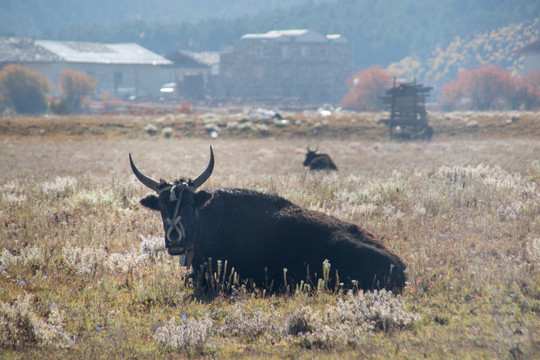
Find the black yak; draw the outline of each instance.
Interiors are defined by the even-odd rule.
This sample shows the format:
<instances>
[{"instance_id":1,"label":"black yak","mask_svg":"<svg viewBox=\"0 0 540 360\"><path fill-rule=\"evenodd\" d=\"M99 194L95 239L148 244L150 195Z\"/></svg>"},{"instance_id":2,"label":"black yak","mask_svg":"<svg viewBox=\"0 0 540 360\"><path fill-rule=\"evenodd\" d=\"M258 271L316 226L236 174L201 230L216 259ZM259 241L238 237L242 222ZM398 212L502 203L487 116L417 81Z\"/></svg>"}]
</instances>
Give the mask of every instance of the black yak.
<instances>
[{"instance_id":1,"label":"black yak","mask_svg":"<svg viewBox=\"0 0 540 360\"><path fill-rule=\"evenodd\" d=\"M303 163L304 166L308 166L310 170L314 171L325 170L337 171L338 169L328 154L321 153L317 153L318 147L314 150L310 150L308 145L306 157Z\"/></svg>"},{"instance_id":2,"label":"black yak","mask_svg":"<svg viewBox=\"0 0 540 360\"><path fill-rule=\"evenodd\" d=\"M386 289L401 293L406 281L404 262L386 247L374 236L358 226L319 212L304 209L281 197L243 189L197 190L210 177L214 166L214 155L210 146L210 160L205 170L193 180L182 178L173 182L155 181L139 171L129 155L132 171L141 183L157 193L147 196L140 201L143 206L162 213L166 247L170 255L180 255L181 264L191 268L191 275L195 276L203 264L209 259L228 261L229 267L234 267L239 276L259 286L269 288L284 285L284 268L287 268L287 284L309 280L317 272L320 279L324 260L330 261L332 281L339 280L346 288L375 289Z\"/></svg>"}]
</instances>

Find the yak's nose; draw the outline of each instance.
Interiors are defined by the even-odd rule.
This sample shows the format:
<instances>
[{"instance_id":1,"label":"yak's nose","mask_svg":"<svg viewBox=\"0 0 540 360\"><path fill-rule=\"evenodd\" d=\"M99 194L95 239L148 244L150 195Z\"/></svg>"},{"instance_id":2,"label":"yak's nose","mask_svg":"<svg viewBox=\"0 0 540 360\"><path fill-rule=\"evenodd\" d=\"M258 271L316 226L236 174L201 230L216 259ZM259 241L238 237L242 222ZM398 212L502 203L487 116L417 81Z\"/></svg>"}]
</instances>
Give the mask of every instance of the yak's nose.
<instances>
[{"instance_id":1,"label":"yak's nose","mask_svg":"<svg viewBox=\"0 0 540 360\"><path fill-rule=\"evenodd\" d=\"M167 231L165 239L166 247L173 246L178 246L180 242L181 238L181 233L172 227L167 230Z\"/></svg>"},{"instance_id":2,"label":"yak's nose","mask_svg":"<svg viewBox=\"0 0 540 360\"><path fill-rule=\"evenodd\" d=\"M185 236L185 231L183 226L181 222L180 223L181 217L179 216L172 221L167 217L166 222L169 226L166 232L166 242L168 239L170 245L174 246L178 246L179 244Z\"/></svg>"}]
</instances>

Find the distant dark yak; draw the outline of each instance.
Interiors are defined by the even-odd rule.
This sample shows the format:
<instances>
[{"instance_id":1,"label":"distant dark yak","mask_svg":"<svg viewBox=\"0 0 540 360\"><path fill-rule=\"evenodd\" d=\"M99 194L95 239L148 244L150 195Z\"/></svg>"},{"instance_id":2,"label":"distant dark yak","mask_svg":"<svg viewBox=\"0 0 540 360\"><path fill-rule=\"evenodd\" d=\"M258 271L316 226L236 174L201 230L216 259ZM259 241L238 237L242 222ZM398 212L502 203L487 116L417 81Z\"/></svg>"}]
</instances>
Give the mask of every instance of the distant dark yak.
<instances>
[{"instance_id":1,"label":"distant dark yak","mask_svg":"<svg viewBox=\"0 0 540 360\"><path fill-rule=\"evenodd\" d=\"M310 170L315 171L324 170L328 170L337 171L338 169L328 154L321 153L317 153L318 147L314 150L310 150L308 145L306 157L303 163L304 166L308 166Z\"/></svg>"},{"instance_id":2,"label":"distant dark yak","mask_svg":"<svg viewBox=\"0 0 540 360\"><path fill-rule=\"evenodd\" d=\"M388 249L373 235L358 226L319 212L304 209L281 197L243 189L196 190L211 176L214 165L214 155L210 146L210 160L205 170L193 179L181 178L173 182L155 181L139 171L129 155L132 171L142 184L154 191L156 195L148 195L140 201L143 206L160 212L163 220L166 247L170 255L179 255L181 264L190 268L190 275L194 277L208 259L227 261L229 268L234 267L240 278L249 280L249 284L255 283L257 287L279 289L284 283L284 269L286 268L287 283L292 284L315 279L315 273L322 279L322 264L327 259L331 266L331 281L339 280L348 288L354 288L355 284L361 289L386 289L401 293L406 281L405 264L399 257Z\"/></svg>"}]
</instances>

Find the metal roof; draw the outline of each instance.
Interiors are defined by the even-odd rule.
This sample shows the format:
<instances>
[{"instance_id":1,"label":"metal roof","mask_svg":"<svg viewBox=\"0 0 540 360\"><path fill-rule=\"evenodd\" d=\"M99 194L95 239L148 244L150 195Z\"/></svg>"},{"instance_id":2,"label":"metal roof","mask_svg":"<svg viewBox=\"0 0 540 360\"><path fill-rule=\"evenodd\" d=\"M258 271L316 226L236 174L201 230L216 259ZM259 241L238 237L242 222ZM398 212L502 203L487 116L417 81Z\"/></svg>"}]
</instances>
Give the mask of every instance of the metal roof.
<instances>
[{"instance_id":1,"label":"metal roof","mask_svg":"<svg viewBox=\"0 0 540 360\"><path fill-rule=\"evenodd\" d=\"M246 34L241 37L240 41L261 40L279 41L290 42L294 41L299 42L325 42L330 41L326 37L317 32L311 30L303 29L295 29L291 30L273 30L266 33L258 34Z\"/></svg>"},{"instance_id":2,"label":"metal roof","mask_svg":"<svg viewBox=\"0 0 540 360\"><path fill-rule=\"evenodd\" d=\"M180 50L164 56L169 60L173 61L175 64L190 67L196 67L200 66L209 67L219 64L220 58L220 54L217 52L197 52L184 50Z\"/></svg>"},{"instance_id":3,"label":"metal roof","mask_svg":"<svg viewBox=\"0 0 540 360\"><path fill-rule=\"evenodd\" d=\"M171 65L172 62L135 43L124 43L110 44L87 42L57 41L37 40L35 43L58 56L64 61L68 62L89 63L114 64L135 64L158 65Z\"/></svg>"},{"instance_id":4,"label":"metal roof","mask_svg":"<svg viewBox=\"0 0 540 360\"><path fill-rule=\"evenodd\" d=\"M0 37L0 63L17 63L40 62L58 62L63 60L59 56L44 48L35 44L33 40L28 38L8 37Z\"/></svg>"},{"instance_id":5,"label":"metal roof","mask_svg":"<svg viewBox=\"0 0 540 360\"><path fill-rule=\"evenodd\" d=\"M56 62L115 64L172 65L172 62L135 43L127 43L109 44L89 42L85 42L34 40L26 38L8 37L0 37L0 63Z\"/></svg>"}]
</instances>

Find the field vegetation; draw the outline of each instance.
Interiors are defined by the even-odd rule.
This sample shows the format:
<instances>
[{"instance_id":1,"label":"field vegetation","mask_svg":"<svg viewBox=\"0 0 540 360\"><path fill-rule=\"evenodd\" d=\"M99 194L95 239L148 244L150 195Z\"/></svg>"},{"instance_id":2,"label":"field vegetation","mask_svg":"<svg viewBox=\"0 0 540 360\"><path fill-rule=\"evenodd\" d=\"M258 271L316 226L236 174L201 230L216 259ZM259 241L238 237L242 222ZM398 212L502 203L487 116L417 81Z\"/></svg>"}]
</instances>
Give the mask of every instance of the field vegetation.
<instances>
[{"instance_id":1,"label":"field vegetation","mask_svg":"<svg viewBox=\"0 0 540 360\"><path fill-rule=\"evenodd\" d=\"M536 113L461 113L430 113L435 135L430 142L394 142L387 139L387 130L376 122L386 113L340 114L324 117L319 114L282 114L285 119L257 119L246 114L175 114L104 117L3 117L0 121L0 358L83 359L134 358L138 359L215 358L271 358L332 359L375 358L534 359L540 352L540 119ZM148 191L132 176L127 155L132 152L139 168L152 177L170 179L198 174L207 164L209 144L214 147L216 167L205 188L240 187L278 194L304 207L320 211L357 224L375 234L408 264L408 284L402 296L384 292L347 293L339 289L295 287L285 294L273 295L244 289L224 261L220 269L215 269L217 297L199 293L181 277L186 271L164 249L161 218L137 204ZM330 154L339 168L339 173L309 173L301 164L308 144Z\"/></svg>"}]
</instances>

